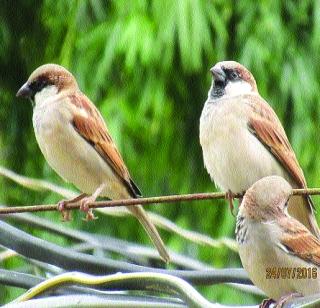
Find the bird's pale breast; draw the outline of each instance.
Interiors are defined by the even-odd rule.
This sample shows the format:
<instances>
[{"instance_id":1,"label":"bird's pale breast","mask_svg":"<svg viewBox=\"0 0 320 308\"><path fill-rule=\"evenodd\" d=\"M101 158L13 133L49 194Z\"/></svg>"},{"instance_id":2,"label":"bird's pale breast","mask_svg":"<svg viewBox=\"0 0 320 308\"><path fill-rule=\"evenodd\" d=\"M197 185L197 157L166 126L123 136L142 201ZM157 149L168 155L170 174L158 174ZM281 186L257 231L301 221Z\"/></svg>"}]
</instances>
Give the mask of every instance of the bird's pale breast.
<instances>
[{"instance_id":1,"label":"bird's pale breast","mask_svg":"<svg viewBox=\"0 0 320 308\"><path fill-rule=\"evenodd\" d=\"M125 198L129 196L124 186L114 174L110 167L101 157L92 146L79 135L72 125L72 114L65 98L48 101L36 105L34 109L33 122L36 138L43 154L50 166L63 178L67 181L72 183L80 190L91 195L102 183L107 184L107 188L103 191L102 195L114 199Z\"/></svg>"},{"instance_id":2,"label":"bird's pale breast","mask_svg":"<svg viewBox=\"0 0 320 308\"><path fill-rule=\"evenodd\" d=\"M272 222L265 223L249 221L247 218L240 221L241 228L237 230L237 240L239 247L239 253L243 267L247 272L250 278L256 286L265 292L267 296L276 300L282 296L295 292L301 293L303 295L308 295L315 294L320 292L320 269L314 265L306 262L293 255L286 252L278 246L280 230L276 223ZM298 271L306 269L308 272L308 268L311 270L316 267L318 277L310 279L307 278L299 279L297 274L293 275L292 270ZM246 237L243 242L241 235L246 228ZM287 270L291 270L291 276L289 275ZM278 278L278 270L280 274Z\"/></svg>"},{"instance_id":3,"label":"bird's pale breast","mask_svg":"<svg viewBox=\"0 0 320 308\"><path fill-rule=\"evenodd\" d=\"M202 112L200 123L200 142L202 147L205 166L214 182L224 191L230 190L235 193L244 191L249 188L252 184L264 176L277 175L287 177L286 173L275 158L266 148L249 130L247 125L248 121L248 106L240 98L223 99L212 102L207 101Z\"/></svg>"}]
</instances>

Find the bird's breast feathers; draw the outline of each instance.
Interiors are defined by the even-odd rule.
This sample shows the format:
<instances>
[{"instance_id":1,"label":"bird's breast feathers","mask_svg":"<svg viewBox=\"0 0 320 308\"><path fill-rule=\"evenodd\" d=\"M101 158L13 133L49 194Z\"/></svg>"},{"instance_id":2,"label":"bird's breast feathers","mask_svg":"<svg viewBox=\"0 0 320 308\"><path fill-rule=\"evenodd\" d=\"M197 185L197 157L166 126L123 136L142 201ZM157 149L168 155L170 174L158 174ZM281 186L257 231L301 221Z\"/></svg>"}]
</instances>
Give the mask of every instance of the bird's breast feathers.
<instances>
[{"instance_id":1,"label":"bird's breast feathers","mask_svg":"<svg viewBox=\"0 0 320 308\"><path fill-rule=\"evenodd\" d=\"M80 191L90 194L94 192L102 183L107 183L107 188L101 195L112 198L125 198L128 193L123 187L108 164L104 161L95 149L85 139L81 137L72 124L73 115L67 100L70 99L66 97L40 104L36 104L33 116L33 123L37 141L42 152L50 166L63 178L67 181L73 183Z\"/></svg>"},{"instance_id":2,"label":"bird's breast feathers","mask_svg":"<svg viewBox=\"0 0 320 308\"><path fill-rule=\"evenodd\" d=\"M230 190L235 193L244 191L259 179L265 176L276 174L286 176L279 163L263 144L248 130L248 110L250 107L240 95L238 98L228 99L222 99L213 103L207 102L202 113L200 123L200 141L203 151L203 155L205 166L214 182L224 191Z\"/></svg>"}]
</instances>

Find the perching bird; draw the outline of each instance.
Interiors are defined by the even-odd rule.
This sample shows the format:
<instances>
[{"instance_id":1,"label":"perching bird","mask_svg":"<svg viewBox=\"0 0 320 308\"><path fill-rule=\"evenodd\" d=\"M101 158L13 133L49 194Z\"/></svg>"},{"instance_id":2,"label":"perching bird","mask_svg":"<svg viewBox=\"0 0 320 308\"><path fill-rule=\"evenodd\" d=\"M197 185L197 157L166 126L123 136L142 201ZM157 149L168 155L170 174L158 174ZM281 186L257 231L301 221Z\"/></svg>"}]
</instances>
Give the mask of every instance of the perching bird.
<instances>
[{"instance_id":1,"label":"perching bird","mask_svg":"<svg viewBox=\"0 0 320 308\"><path fill-rule=\"evenodd\" d=\"M235 61L224 61L216 64L211 70L213 81L201 115L200 124L200 138L205 166L212 179L219 188L226 192L243 193L255 182L265 176L276 175L282 176L295 188L303 188L307 186L304 175L279 119L271 107L259 94L254 77L245 67ZM309 196L296 196L290 199L288 209L290 214L302 223L316 236L320 236L319 229L314 215L312 202Z\"/></svg>"},{"instance_id":2,"label":"perching bird","mask_svg":"<svg viewBox=\"0 0 320 308\"><path fill-rule=\"evenodd\" d=\"M294 292L304 296L320 293L320 241L302 224L288 214L287 208L292 189L289 183L280 176L270 176L261 179L252 185L245 194L238 213L236 228L236 237L239 248L240 257L243 265L253 283L262 290L271 298L278 301L289 296Z\"/></svg>"},{"instance_id":3,"label":"perching bird","mask_svg":"<svg viewBox=\"0 0 320 308\"><path fill-rule=\"evenodd\" d=\"M89 196L82 195L76 200L80 200L81 209L86 211L90 216L91 211L87 204L94 202L98 196L107 197L111 199L119 199L136 198L140 196L140 191L133 181L126 166L109 133L101 115L94 105L81 91L73 75L67 70L61 66L53 64L46 64L36 69L17 93L18 97L30 98L34 101L33 124L37 141L44 156L51 167L65 180L72 183L81 191ZM158 232L141 205L136 206L128 206L129 211L140 221L158 250L160 255L164 261L168 262L170 258ZM63 211L63 201L60 207Z\"/></svg>"}]
</instances>

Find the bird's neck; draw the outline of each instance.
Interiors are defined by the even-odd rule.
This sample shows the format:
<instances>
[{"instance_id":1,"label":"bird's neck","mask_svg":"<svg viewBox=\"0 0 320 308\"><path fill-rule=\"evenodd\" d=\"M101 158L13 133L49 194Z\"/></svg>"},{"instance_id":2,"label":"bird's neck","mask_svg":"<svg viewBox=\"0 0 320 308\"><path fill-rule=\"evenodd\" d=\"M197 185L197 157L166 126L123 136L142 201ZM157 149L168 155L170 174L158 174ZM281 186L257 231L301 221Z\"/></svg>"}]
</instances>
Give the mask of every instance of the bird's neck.
<instances>
[{"instance_id":1,"label":"bird's neck","mask_svg":"<svg viewBox=\"0 0 320 308\"><path fill-rule=\"evenodd\" d=\"M44 88L40 91L36 93L34 98L35 104L36 105L40 105L49 100L50 100L55 97L58 93L58 89L56 86L52 85Z\"/></svg>"},{"instance_id":2,"label":"bird's neck","mask_svg":"<svg viewBox=\"0 0 320 308\"><path fill-rule=\"evenodd\" d=\"M208 93L208 101L213 102L218 102L218 101L231 99L248 95L248 96L253 95L255 96L259 94L257 90L252 88L250 84L248 83L241 84L239 83L228 84L223 90L221 89L217 89L213 84Z\"/></svg>"}]
</instances>

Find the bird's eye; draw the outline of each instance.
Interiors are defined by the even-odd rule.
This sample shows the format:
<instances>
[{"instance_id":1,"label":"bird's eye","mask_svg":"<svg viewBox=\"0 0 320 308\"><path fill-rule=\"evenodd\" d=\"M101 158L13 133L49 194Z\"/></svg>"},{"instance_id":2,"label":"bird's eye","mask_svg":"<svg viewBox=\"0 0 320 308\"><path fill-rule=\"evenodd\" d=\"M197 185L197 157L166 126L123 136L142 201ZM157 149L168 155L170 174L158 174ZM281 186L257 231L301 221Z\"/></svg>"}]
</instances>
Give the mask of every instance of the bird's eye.
<instances>
[{"instance_id":1,"label":"bird's eye","mask_svg":"<svg viewBox=\"0 0 320 308\"><path fill-rule=\"evenodd\" d=\"M235 71L231 71L233 72L230 72L229 76L230 80L235 80L239 78L239 76L237 72Z\"/></svg>"},{"instance_id":2,"label":"bird's eye","mask_svg":"<svg viewBox=\"0 0 320 308\"><path fill-rule=\"evenodd\" d=\"M288 215L288 200L287 200L284 205L283 209L282 210L284 213Z\"/></svg>"}]
</instances>

